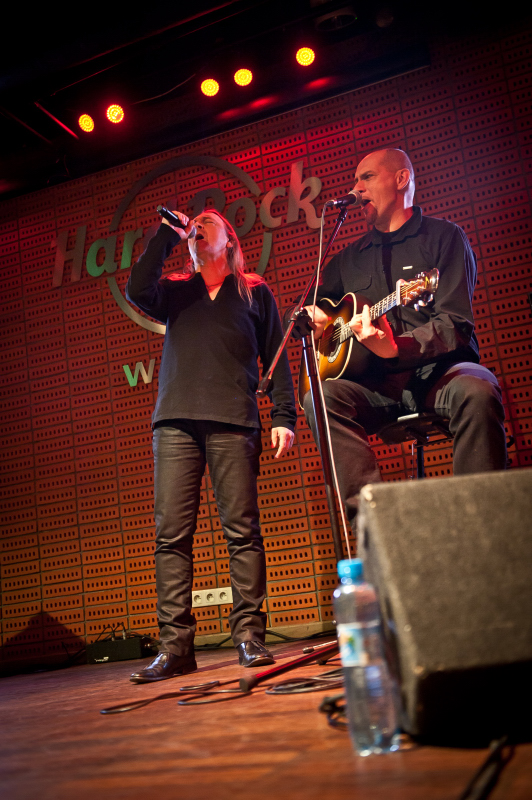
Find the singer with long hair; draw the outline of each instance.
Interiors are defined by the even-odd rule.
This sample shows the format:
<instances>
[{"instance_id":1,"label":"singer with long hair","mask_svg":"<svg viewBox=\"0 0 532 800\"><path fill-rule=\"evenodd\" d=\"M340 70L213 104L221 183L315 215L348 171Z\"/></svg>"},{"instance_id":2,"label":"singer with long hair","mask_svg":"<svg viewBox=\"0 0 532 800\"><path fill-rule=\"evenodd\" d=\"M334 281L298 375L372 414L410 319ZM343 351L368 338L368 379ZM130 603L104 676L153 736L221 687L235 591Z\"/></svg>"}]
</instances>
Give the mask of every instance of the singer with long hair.
<instances>
[{"instance_id":1,"label":"singer with long hair","mask_svg":"<svg viewBox=\"0 0 532 800\"><path fill-rule=\"evenodd\" d=\"M260 666L274 662L264 645L266 616L262 609L266 591L266 572L264 548L260 530L257 487L261 449L261 426L255 393L259 382L258 360L267 369L283 336L274 297L261 277L244 271L244 257L234 229L220 213L209 209L191 220L175 211L184 229L164 221L131 271L126 292L129 299L148 315L167 325L158 378L158 395L152 419L154 464L155 553L158 619L161 644L159 655L150 665L130 676L134 683L157 681L195 670L194 639L196 625L192 610L193 542L200 502L201 483L208 464L214 497L228 549L233 605L228 621L241 666ZM273 376L271 444L279 458L293 443L296 416L290 367L285 353L278 363ZM190 259L184 272L162 278L163 263L180 241L187 240Z\"/></svg>"}]
</instances>

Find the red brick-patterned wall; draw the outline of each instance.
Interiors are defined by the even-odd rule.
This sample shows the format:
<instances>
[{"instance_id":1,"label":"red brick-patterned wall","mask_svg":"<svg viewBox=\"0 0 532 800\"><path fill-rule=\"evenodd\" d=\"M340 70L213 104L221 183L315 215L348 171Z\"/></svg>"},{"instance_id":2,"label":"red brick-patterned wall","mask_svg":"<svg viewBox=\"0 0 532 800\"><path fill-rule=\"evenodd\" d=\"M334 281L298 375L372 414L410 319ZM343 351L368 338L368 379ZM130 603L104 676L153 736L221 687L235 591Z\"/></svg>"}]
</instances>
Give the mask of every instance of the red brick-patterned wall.
<instances>
[{"instance_id":1,"label":"red brick-patterned wall","mask_svg":"<svg viewBox=\"0 0 532 800\"><path fill-rule=\"evenodd\" d=\"M504 389L508 433L516 440L510 451L512 467L532 465L531 261L530 178L532 171L532 31L501 39L480 39L432 44L432 67L231 132L0 205L2 372L0 395L2 419L1 503L0 516L2 598L1 659L7 661L59 655L97 637L106 625L155 634L150 413L154 403L162 336L128 318L112 294L113 280L123 293L129 261L121 262L125 234L156 223L155 205L177 199L182 210L200 189L215 186L225 193L226 207L243 197L251 198L258 212L273 187L289 187L295 164L303 162L303 180L317 176L323 185L313 204L319 216L324 200L350 190L359 156L387 144L407 149L417 172L417 201L426 214L448 218L464 227L480 260L475 306L483 362L496 373ZM261 509L268 561L268 610L270 627L330 619L335 562L316 449L306 426L300 418L296 448L278 464L265 446L260 483ZM272 249L265 275L282 308L289 304L305 283L317 257L318 234L301 211L296 221L287 221L287 193L274 199L270 211L281 224L268 230L259 217L241 241L251 267L255 267L271 233ZM228 585L228 561L208 479L203 490L195 552L195 589ZM227 169L190 164L159 175L135 195L114 231L109 230L119 204L139 179L170 159L182 155L216 157L241 168L259 187L256 195ZM385 480L405 480L412 469L408 447L374 444ZM53 285L57 243L66 234L66 250L73 250L80 227L87 225L79 276L72 257ZM199 631L205 634L227 631L228 606L198 608ZM429 476L452 474L451 446L441 445L426 452ZM92 242L116 235L116 249L104 264L102 248L88 273L87 256ZM351 212L335 249L365 232L360 213ZM300 350L294 342L288 350L296 377ZM265 445L268 439L268 403L261 402ZM134 376L138 361L145 369L130 386L124 367ZM181 251L172 258L169 270L183 263ZM149 361L155 360L153 380L149 382Z\"/></svg>"}]
</instances>

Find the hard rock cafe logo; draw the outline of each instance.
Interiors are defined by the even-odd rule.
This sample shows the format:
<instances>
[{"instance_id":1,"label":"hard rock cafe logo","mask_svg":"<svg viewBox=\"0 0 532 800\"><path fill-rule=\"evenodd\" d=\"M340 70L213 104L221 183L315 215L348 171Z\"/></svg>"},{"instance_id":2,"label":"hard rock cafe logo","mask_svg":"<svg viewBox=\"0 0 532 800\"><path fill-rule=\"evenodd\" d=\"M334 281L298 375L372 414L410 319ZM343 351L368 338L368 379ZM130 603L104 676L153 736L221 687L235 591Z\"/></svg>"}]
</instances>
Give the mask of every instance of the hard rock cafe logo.
<instances>
[{"instance_id":1,"label":"hard rock cafe logo","mask_svg":"<svg viewBox=\"0 0 532 800\"><path fill-rule=\"evenodd\" d=\"M105 274L110 291L120 309L139 326L157 333L165 334L165 326L148 319L129 304L119 288L115 276L116 271L130 268L134 245L137 240L151 235L152 229L126 230L123 234L121 265L116 262L117 231L124 214L137 195L154 180L166 173L185 168L201 166L229 173L241 181L244 187L253 197L260 197L261 191L254 179L236 165L216 157L204 155L174 157L157 166L137 182L120 202L109 227L109 236L99 238L91 244L85 259L85 269L91 277L98 278ZM303 178L303 161L292 163L289 186L276 186L268 191L260 201L259 216L264 227L262 249L257 269L258 274L264 274L270 256L273 236L272 229L278 228L283 223L283 216L274 216L272 205L276 198L288 196L287 212L284 221L288 224L298 221L300 209L304 211L308 228L319 228L320 222L312 203L319 195L322 184L318 177ZM227 205L224 191L214 186L197 192L191 202L193 217L203 211L209 198L217 210L224 214L234 226L239 239L244 237L255 224L257 213L256 205L252 197L244 195ZM87 228L85 224L76 229L74 248L68 249L69 229L61 230L58 235L52 286L62 286L65 263L72 260L71 282L81 280ZM135 384L131 381L126 369L126 374L131 385L135 385L140 368L143 379L145 370L139 362L135 374ZM237 214L241 223L236 224ZM150 364L151 374L154 367Z\"/></svg>"}]
</instances>

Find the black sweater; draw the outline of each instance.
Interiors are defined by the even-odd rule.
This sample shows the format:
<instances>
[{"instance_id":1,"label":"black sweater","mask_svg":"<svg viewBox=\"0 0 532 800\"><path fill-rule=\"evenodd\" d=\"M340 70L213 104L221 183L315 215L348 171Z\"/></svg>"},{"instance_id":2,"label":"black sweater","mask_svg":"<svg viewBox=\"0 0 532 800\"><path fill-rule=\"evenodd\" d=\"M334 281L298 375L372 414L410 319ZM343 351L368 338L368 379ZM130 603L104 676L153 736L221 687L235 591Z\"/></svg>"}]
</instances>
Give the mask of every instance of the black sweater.
<instances>
[{"instance_id":1,"label":"black sweater","mask_svg":"<svg viewBox=\"0 0 532 800\"><path fill-rule=\"evenodd\" d=\"M163 263L181 238L168 225L162 225L132 269L126 289L128 299L146 313L167 326L159 372L158 396L152 419L153 424L164 420L183 419L210 420L256 428L261 428L255 392L259 382L258 357L266 370L271 362L282 337L282 330L274 297L265 283L252 287L252 305L240 297L235 277L228 275L214 300L210 299L201 273L196 273L190 280L161 278ZM272 426L294 429L296 418L292 380L287 357L285 352L275 370L271 398L273 402Z\"/></svg>"}]
</instances>

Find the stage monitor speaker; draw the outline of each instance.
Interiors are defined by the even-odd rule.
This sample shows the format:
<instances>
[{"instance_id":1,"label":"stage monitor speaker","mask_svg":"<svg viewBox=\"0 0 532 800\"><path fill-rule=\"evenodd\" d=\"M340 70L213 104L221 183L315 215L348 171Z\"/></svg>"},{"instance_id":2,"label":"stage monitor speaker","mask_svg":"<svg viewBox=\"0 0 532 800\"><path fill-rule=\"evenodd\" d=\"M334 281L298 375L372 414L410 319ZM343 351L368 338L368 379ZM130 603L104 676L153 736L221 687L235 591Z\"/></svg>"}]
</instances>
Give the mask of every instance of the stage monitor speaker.
<instances>
[{"instance_id":1,"label":"stage monitor speaker","mask_svg":"<svg viewBox=\"0 0 532 800\"><path fill-rule=\"evenodd\" d=\"M506 733L518 739L532 739L532 468L448 478L368 485L362 489L358 521L360 554L364 561L367 578L376 585L383 616L384 630L393 666L400 680L403 714L402 727L410 733L441 744L481 744Z\"/></svg>"}]
</instances>

